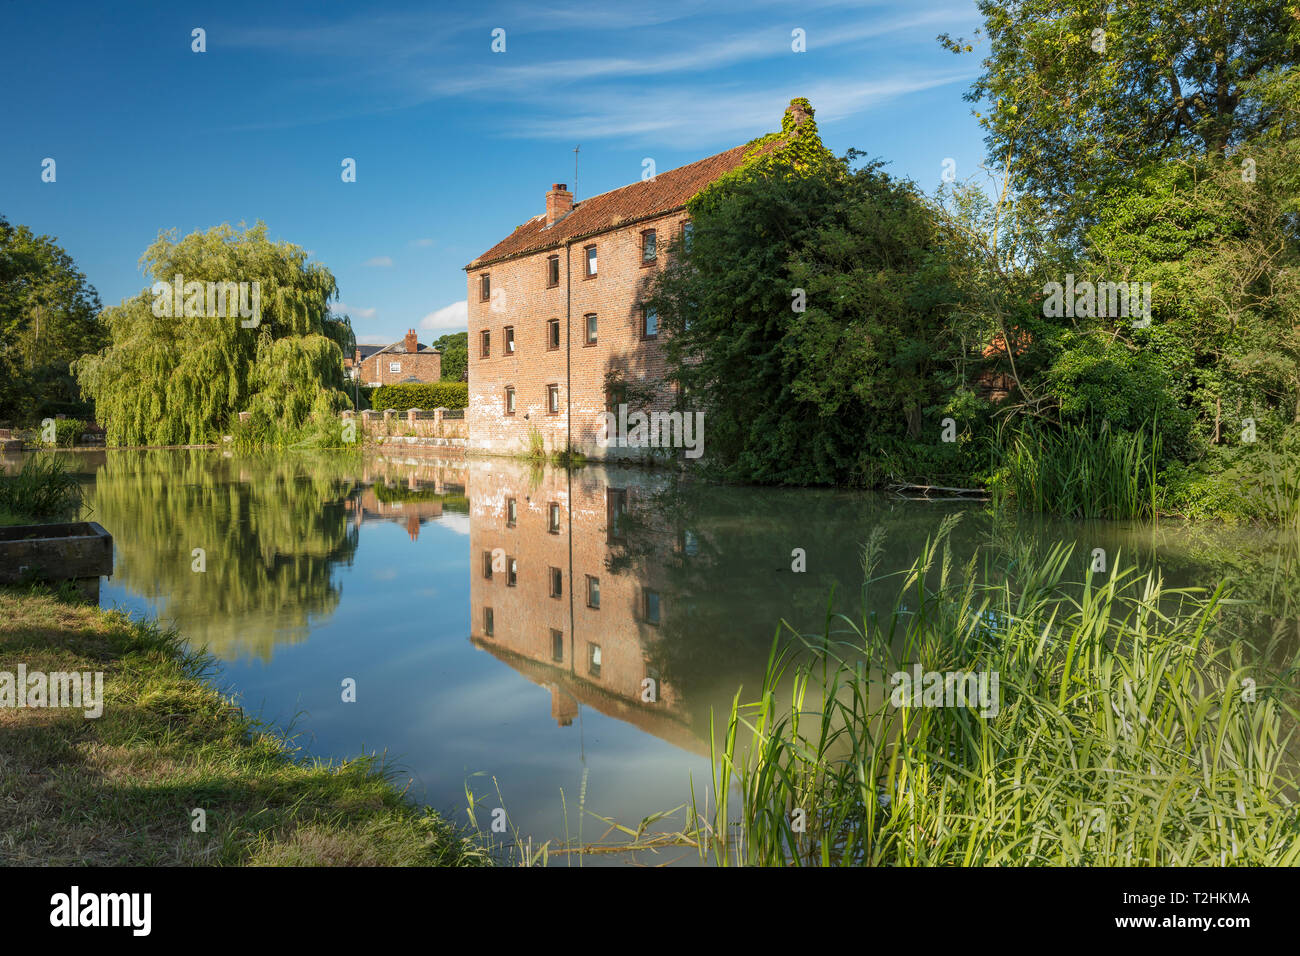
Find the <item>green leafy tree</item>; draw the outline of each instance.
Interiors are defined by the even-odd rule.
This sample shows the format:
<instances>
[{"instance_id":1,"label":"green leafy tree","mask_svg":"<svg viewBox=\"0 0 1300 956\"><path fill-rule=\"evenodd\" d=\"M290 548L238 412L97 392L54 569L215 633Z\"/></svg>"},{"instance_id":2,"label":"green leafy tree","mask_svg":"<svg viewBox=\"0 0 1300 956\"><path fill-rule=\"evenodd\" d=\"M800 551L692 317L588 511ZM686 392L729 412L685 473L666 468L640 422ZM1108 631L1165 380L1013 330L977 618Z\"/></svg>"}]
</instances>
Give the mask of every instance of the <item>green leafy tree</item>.
<instances>
[{"instance_id":1,"label":"green leafy tree","mask_svg":"<svg viewBox=\"0 0 1300 956\"><path fill-rule=\"evenodd\" d=\"M966 97L977 104L991 158L1014 175L1019 190L1039 197L1060 214L1055 225L1076 240L1091 221L1092 205L1133 172L1158 158L1224 155L1237 145L1268 130L1275 118L1255 83L1271 71L1294 68L1300 61L1300 42L1296 30L1299 7L1294 0L1134 0L1099 3L1055 0L980 0L988 49L983 72ZM972 43L944 35L939 40L956 53L972 52Z\"/></svg>"},{"instance_id":2,"label":"green leafy tree","mask_svg":"<svg viewBox=\"0 0 1300 956\"><path fill-rule=\"evenodd\" d=\"M27 226L12 226L0 215L0 419L27 423L60 413L89 418L89 408L82 400L69 366L81 355L98 350L105 341L105 328L97 321L101 305L97 293L64 250L49 236L36 236Z\"/></svg>"},{"instance_id":3,"label":"green leafy tree","mask_svg":"<svg viewBox=\"0 0 1300 956\"><path fill-rule=\"evenodd\" d=\"M689 204L694 228L689 251L680 247L658 281L651 299L669 332L668 358L688 397L687 406L705 408L709 457L739 480L793 484L879 482L891 460L940 441L937 419L932 443L923 438L923 423L951 397L939 374L952 364L946 325L954 294L941 229L926 203L911 185L890 178L871 162L852 172L850 162L808 149L788 155L779 151L709 187Z\"/></svg>"},{"instance_id":4,"label":"green leafy tree","mask_svg":"<svg viewBox=\"0 0 1300 956\"><path fill-rule=\"evenodd\" d=\"M1277 424L1300 414L1296 248L1300 179L1296 137L1300 84L1300 4L1275 0L1194 4L1181 0L1145 0L1122 4L985 1L980 4L989 46L983 74L966 97L979 105L992 166L1004 184L988 200L996 214L966 232L972 268L960 270L964 310L978 318L984 335L1022 332L1021 351L1007 355L1018 398L1003 408L1065 423L1086 421L1134 431L1144 416L1161 430L1165 452L1187 460L1205 440L1217 441L1228 417L1252 414ZM1042 281L1063 282L1069 272L1076 280L1151 283L1152 327L1140 331L1124 316L1043 317ZM988 254L989 244L1013 226L1020 248L1007 258ZM944 36L939 40L956 52L971 52L973 45ZM966 194L967 213L982 201Z\"/></svg>"},{"instance_id":5,"label":"green leafy tree","mask_svg":"<svg viewBox=\"0 0 1300 956\"><path fill-rule=\"evenodd\" d=\"M1136 332L1124 322L1099 321L1096 334L1141 349L1169 371L1170 394L1198 418L1200 436L1217 442L1224 418L1267 417L1287 423L1300 420L1300 251L1286 207L1295 198L1281 182L1294 160L1294 151L1265 147L1251 150L1260 174L1254 181L1243 181L1238 164L1214 159L1156 164L1136 174L1124 190L1115 190L1099 208L1096 225L1087 234L1093 273L1152 283L1152 327Z\"/></svg>"},{"instance_id":6,"label":"green leafy tree","mask_svg":"<svg viewBox=\"0 0 1300 956\"><path fill-rule=\"evenodd\" d=\"M1244 417L1255 419L1267 435L1300 421L1300 235L1296 214L1300 196L1297 71L1276 71L1252 83L1252 90L1269 114L1266 131L1237 145L1231 158L1218 155L1156 160L1138 169L1097 203L1079 266L1080 278L1146 282L1151 286L1151 327L1138 331L1124 318L1075 319L1062 337L1045 379L1064 412L1085 409L1091 416L1130 429L1133 409L1144 409L1164 432L1164 446L1186 460L1236 434Z\"/></svg>"},{"instance_id":7,"label":"green leafy tree","mask_svg":"<svg viewBox=\"0 0 1300 956\"><path fill-rule=\"evenodd\" d=\"M467 381L468 371L468 331L443 334L433 343L434 347L442 350L441 367L441 381Z\"/></svg>"},{"instance_id":8,"label":"green leafy tree","mask_svg":"<svg viewBox=\"0 0 1300 956\"><path fill-rule=\"evenodd\" d=\"M111 338L107 348L78 362L75 371L85 392L93 398L111 444L191 444L212 442L231 428L241 410L253 413L252 432L266 439L287 439L309 426L325 428L350 402L344 391L342 354L352 341L350 323L330 318L327 303L338 294L335 279L325 266L308 262L306 252L291 243L270 241L263 223L239 231L224 225L177 240L174 233L162 233L140 260L154 283L195 282L193 303L187 286L182 314L151 288L103 313ZM227 301L221 315L211 316L215 283L258 283L261 316L246 318Z\"/></svg>"}]
</instances>

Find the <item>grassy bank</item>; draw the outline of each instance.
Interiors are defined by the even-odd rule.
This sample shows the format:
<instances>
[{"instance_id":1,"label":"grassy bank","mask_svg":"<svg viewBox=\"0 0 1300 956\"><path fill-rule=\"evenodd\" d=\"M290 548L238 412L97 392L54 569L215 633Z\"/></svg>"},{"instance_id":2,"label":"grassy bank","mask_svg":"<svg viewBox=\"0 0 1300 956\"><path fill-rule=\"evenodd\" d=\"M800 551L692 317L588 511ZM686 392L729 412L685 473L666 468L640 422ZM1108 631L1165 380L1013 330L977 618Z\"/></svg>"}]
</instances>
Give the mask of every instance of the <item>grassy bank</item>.
<instances>
[{"instance_id":1,"label":"grassy bank","mask_svg":"<svg viewBox=\"0 0 1300 956\"><path fill-rule=\"evenodd\" d=\"M113 612L63 602L50 593L0 591L0 671L90 671L104 672L103 716L88 720L78 708L0 709L0 861L20 865L486 865L486 855L435 813L414 809L379 762L366 758L333 765L305 760L292 743L253 720L206 683L211 661L187 651L177 635ZM192 832L193 810L206 811L206 832Z\"/></svg>"}]
</instances>

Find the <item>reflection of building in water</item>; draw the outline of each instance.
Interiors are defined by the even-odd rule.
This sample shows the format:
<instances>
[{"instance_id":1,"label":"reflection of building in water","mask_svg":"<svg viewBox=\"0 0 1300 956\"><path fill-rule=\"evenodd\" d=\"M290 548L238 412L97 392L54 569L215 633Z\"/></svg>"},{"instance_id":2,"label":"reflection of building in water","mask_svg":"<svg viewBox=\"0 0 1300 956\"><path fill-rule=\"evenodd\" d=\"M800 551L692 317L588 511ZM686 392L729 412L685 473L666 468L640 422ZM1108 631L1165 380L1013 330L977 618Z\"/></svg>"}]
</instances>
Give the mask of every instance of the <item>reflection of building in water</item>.
<instances>
[{"instance_id":1,"label":"reflection of building in water","mask_svg":"<svg viewBox=\"0 0 1300 956\"><path fill-rule=\"evenodd\" d=\"M468 464L471 511L471 639L538 684L551 688L553 717L562 727L574 723L580 703L629 723L680 746L701 752L707 746L691 731L690 720L672 685L663 682L651 655L664 624L675 611L664 597L665 581L660 561L630 561L626 555L627 523L641 498L663 478L628 471L628 484L622 486L603 469L591 466L569 474L558 468L535 472L516 462L476 460ZM638 542L671 551L676 539L670 529L649 528L638 533Z\"/></svg>"},{"instance_id":2,"label":"reflection of building in water","mask_svg":"<svg viewBox=\"0 0 1300 956\"><path fill-rule=\"evenodd\" d=\"M441 500L382 500L374 486L362 489L358 495L346 504L353 513L355 522L358 526L365 521L378 520L388 520L403 524L412 540L418 540L420 526L426 521L442 517L443 505ZM409 482L415 486L408 489L413 492L421 491L416 478L412 477Z\"/></svg>"},{"instance_id":3,"label":"reflection of building in water","mask_svg":"<svg viewBox=\"0 0 1300 956\"><path fill-rule=\"evenodd\" d=\"M440 519L448 507L457 511L456 502L465 498L465 474L463 462L448 463L436 461L403 460L367 457L361 479L364 484L345 504L358 528L364 521L387 520L403 525L412 541L417 540L422 526L428 521Z\"/></svg>"}]
</instances>

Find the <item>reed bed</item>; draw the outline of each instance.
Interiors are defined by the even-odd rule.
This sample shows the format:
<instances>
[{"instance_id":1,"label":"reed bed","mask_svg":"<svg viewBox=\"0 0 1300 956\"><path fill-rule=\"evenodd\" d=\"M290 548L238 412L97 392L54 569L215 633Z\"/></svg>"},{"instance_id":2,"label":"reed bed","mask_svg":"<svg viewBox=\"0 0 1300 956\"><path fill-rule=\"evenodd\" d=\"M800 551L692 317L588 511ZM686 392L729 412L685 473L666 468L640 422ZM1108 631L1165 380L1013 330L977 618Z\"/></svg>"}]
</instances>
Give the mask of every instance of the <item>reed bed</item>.
<instances>
[{"instance_id":1,"label":"reed bed","mask_svg":"<svg viewBox=\"0 0 1300 956\"><path fill-rule=\"evenodd\" d=\"M1112 430L1107 422L1098 427L1071 424L1058 429L1024 424L1012 432L1001 428L995 440L1002 467L992 483L995 503L1010 504L1024 511L1078 518L1147 519L1157 516L1159 500L1158 464L1161 459L1161 440L1156 430L1131 432Z\"/></svg>"},{"instance_id":2,"label":"reed bed","mask_svg":"<svg viewBox=\"0 0 1300 956\"><path fill-rule=\"evenodd\" d=\"M80 487L76 475L69 471L64 460L54 455L37 454L27 458L18 472L14 475L0 476L0 521L8 523L68 516L76 511L81 501Z\"/></svg>"},{"instance_id":3,"label":"reed bed","mask_svg":"<svg viewBox=\"0 0 1300 956\"><path fill-rule=\"evenodd\" d=\"M1300 468L1296 467L1294 458L1284 454L1269 455L1267 477L1261 481L1266 518L1287 528L1300 531Z\"/></svg>"},{"instance_id":4,"label":"reed bed","mask_svg":"<svg viewBox=\"0 0 1300 956\"><path fill-rule=\"evenodd\" d=\"M683 832L705 860L722 865L1104 865L1108 866L1295 865L1300 862L1300 818L1297 814L1296 680L1294 640L1281 667L1265 674L1259 661L1278 660L1278 648L1258 649L1225 632L1221 611L1232 601L1222 588L1173 589L1117 559L1109 573L1070 579L1071 569L1085 566L1064 543L1017 566L1016 577L995 583L975 563L954 567L945 525L900 580L873 577L880 541L865 549L861 616L828 615L821 633L801 634L782 621L758 698L745 704L738 693L713 752L712 806L701 807L693 791ZM891 675L918 663L924 671L997 674L1000 702L993 716L981 716L980 706L896 706L890 699Z\"/></svg>"}]
</instances>

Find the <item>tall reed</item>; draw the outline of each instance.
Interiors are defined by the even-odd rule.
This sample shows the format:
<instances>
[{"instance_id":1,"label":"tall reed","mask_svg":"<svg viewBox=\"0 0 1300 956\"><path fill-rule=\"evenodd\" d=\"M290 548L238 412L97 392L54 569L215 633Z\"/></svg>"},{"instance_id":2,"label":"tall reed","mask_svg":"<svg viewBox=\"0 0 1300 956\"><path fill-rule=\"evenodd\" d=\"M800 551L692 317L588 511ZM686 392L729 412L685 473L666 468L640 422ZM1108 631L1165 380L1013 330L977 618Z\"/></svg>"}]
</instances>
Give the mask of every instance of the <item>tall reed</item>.
<instances>
[{"instance_id":1,"label":"tall reed","mask_svg":"<svg viewBox=\"0 0 1300 956\"><path fill-rule=\"evenodd\" d=\"M1156 428L1132 433L1112 430L1107 422L1098 427L1087 425L1066 425L1058 428L1031 424L1001 427L994 440L1001 467L993 482L994 502L1034 513L1045 513L1077 518L1142 519L1157 515L1159 498L1158 465L1161 458L1161 440Z\"/></svg>"},{"instance_id":2,"label":"tall reed","mask_svg":"<svg viewBox=\"0 0 1300 956\"><path fill-rule=\"evenodd\" d=\"M75 512L81 501L80 487L77 477L69 471L64 460L56 455L38 454L26 459L16 475L0 476L0 515L7 515L10 522L68 516Z\"/></svg>"},{"instance_id":3,"label":"tall reed","mask_svg":"<svg viewBox=\"0 0 1300 956\"><path fill-rule=\"evenodd\" d=\"M1300 530L1300 469L1295 466L1295 458L1284 454L1272 454L1268 460L1268 473L1260 482L1266 515L1271 520L1295 530Z\"/></svg>"},{"instance_id":4,"label":"tall reed","mask_svg":"<svg viewBox=\"0 0 1300 956\"><path fill-rule=\"evenodd\" d=\"M1247 644L1222 632L1218 614L1229 600L1222 590L1172 589L1116 559L1112 571L1068 585L1067 570L1078 564L1069 545L1059 545L1022 567L1016 582L987 583L972 563L955 569L947 543L949 524L927 546L884 604L872 599L881 584L869 560L860 618L828 614L822 634L799 634L781 650L774 646L758 699L744 704L737 694L713 757L715 808L690 807L687 829L703 856L723 865L1295 865L1300 862L1294 680L1272 682ZM1001 696L994 716L981 716L979 706L896 706L890 699L891 676L915 663L925 671L996 673Z\"/></svg>"}]
</instances>

